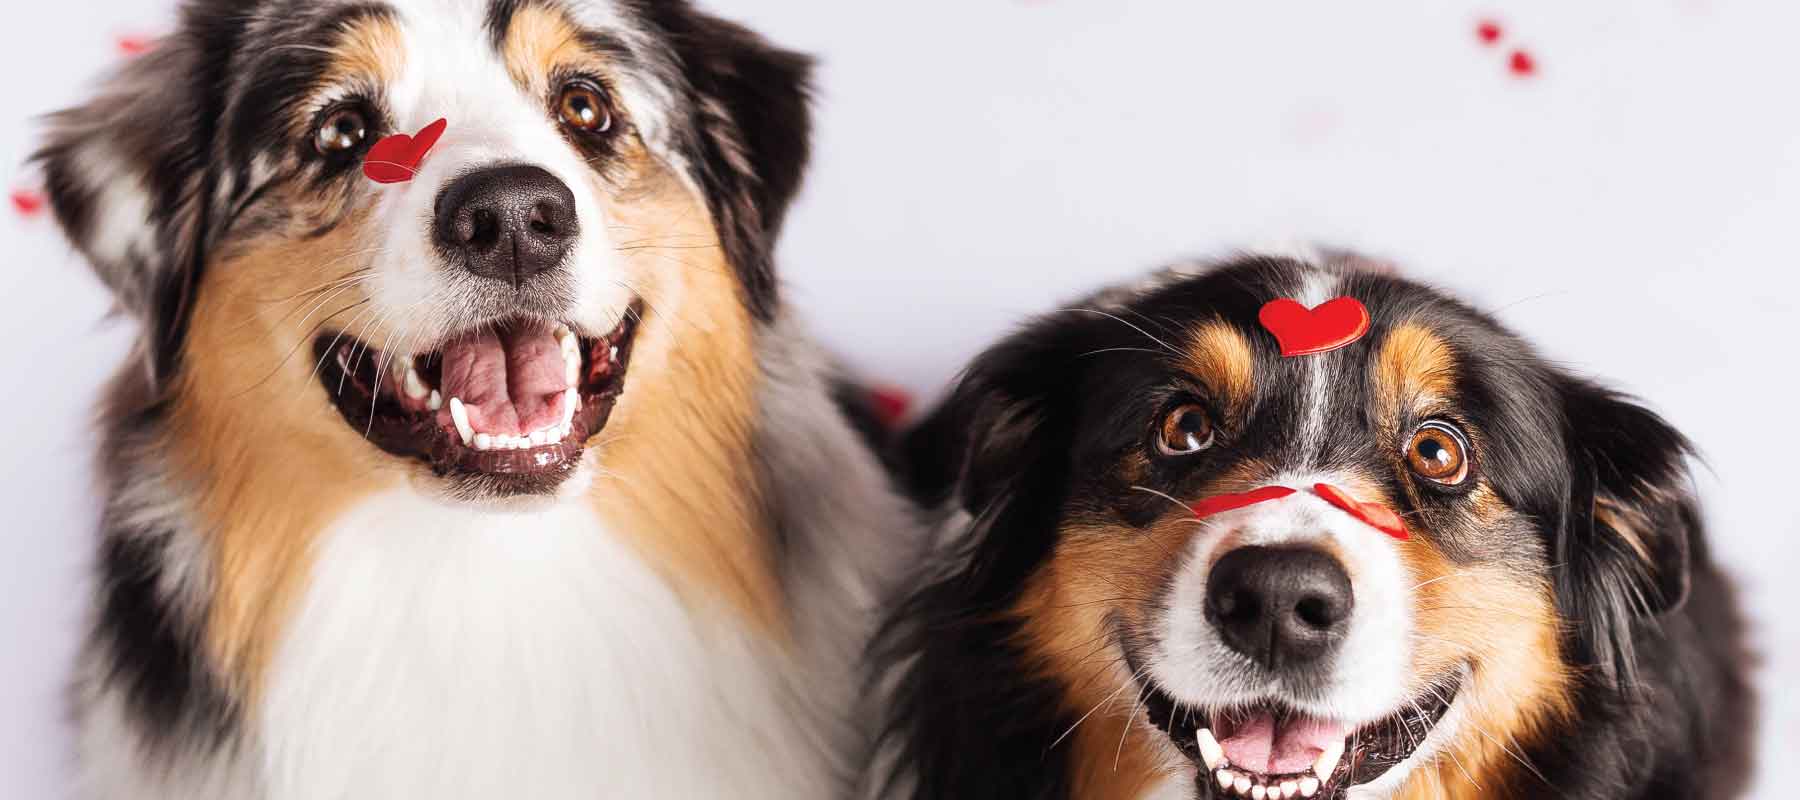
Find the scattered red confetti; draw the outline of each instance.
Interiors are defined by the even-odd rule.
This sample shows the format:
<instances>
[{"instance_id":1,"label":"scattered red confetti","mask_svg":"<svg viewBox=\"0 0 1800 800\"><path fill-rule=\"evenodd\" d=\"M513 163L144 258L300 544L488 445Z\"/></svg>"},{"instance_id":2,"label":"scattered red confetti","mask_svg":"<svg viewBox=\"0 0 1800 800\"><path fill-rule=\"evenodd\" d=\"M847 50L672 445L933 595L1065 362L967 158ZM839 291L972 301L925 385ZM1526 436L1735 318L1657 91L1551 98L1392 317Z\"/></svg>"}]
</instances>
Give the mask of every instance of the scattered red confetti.
<instances>
[{"instance_id":1,"label":"scattered red confetti","mask_svg":"<svg viewBox=\"0 0 1800 800\"><path fill-rule=\"evenodd\" d=\"M1529 77L1536 73L1537 67L1534 57L1527 51L1521 49L1513 51L1510 57L1509 69L1516 77Z\"/></svg>"},{"instance_id":2,"label":"scattered red confetti","mask_svg":"<svg viewBox=\"0 0 1800 800\"><path fill-rule=\"evenodd\" d=\"M132 34L118 36L115 40L115 47L120 54L129 57L135 57L150 52L155 46L155 41L152 37Z\"/></svg>"},{"instance_id":3,"label":"scattered red confetti","mask_svg":"<svg viewBox=\"0 0 1800 800\"><path fill-rule=\"evenodd\" d=\"M912 405L912 397L907 391L894 387L879 387L868 390L868 398L877 416L884 427L894 431L900 427Z\"/></svg>"},{"instance_id":4,"label":"scattered red confetti","mask_svg":"<svg viewBox=\"0 0 1800 800\"><path fill-rule=\"evenodd\" d=\"M440 119L428 125L415 136L406 134L395 134L382 138L373 145L365 158L364 173L372 181L383 184L408 182L417 174L419 166L447 128L447 120Z\"/></svg>"},{"instance_id":5,"label":"scattered red confetti","mask_svg":"<svg viewBox=\"0 0 1800 800\"><path fill-rule=\"evenodd\" d=\"M1329 484L1320 483L1315 485L1314 490L1322 498L1353 516L1386 534L1402 541L1409 539L1409 534L1399 516L1384 505L1359 501L1345 492Z\"/></svg>"},{"instance_id":6,"label":"scattered red confetti","mask_svg":"<svg viewBox=\"0 0 1800 800\"><path fill-rule=\"evenodd\" d=\"M1345 296L1332 299L1310 310L1293 299L1282 298L1267 302L1259 312L1259 322L1277 338L1282 356L1287 357L1324 353L1344 347L1363 337L1370 328L1371 320L1366 307L1357 299Z\"/></svg>"},{"instance_id":7,"label":"scattered red confetti","mask_svg":"<svg viewBox=\"0 0 1800 800\"><path fill-rule=\"evenodd\" d=\"M15 211L22 216L32 217L42 212L48 200L42 192L32 189L17 189L11 192L10 198Z\"/></svg>"},{"instance_id":8,"label":"scattered red confetti","mask_svg":"<svg viewBox=\"0 0 1800 800\"><path fill-rule=\"evenodd\" d=\"M1483 20L1478 25L1476 30L1478 38L1485 44L1492 45L1498 42L1503 34L1503 29L1498 22L1491 20Z\"/></svg>"},{"instance_id":9,"label":"scattered red confetti","mask_svg":"<svg viewBox=\"0 0 1800 800\"><path fill-rule=\"evenodd\" d=\"M1297 490L1284 486L1268 486L1245 492L1212 496L1193 503L1190 507L1196 518L1202 518L1264 502L1278 499L1292 495Z\"/></svg>"}]
</instances>

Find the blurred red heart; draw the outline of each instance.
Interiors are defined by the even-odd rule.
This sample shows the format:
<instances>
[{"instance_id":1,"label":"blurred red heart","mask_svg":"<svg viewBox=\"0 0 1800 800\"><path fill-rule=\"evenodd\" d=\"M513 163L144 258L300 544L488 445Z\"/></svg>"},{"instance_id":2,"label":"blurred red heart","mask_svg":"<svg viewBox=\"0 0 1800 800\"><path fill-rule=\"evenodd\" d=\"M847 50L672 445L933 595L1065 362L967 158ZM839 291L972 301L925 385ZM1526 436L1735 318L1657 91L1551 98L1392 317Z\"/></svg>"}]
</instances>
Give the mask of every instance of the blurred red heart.
<instances>
[{"instance_id":1,"label":"blurred red heart","mask_svg":"<svg viewBox=\"0 0 1800 800\"><path fill-rule=\"evenodd\" d=\"M43 210L46 204L46 198L41 192L30 189L18 189L11 192L10 197L13 206L20 215L28 217L35 216Z\"/></svg>"},{"instance_id":2,"label":"blurred red heart","mask_svg":"<svg viewBox=\"0 0 1800 800\"><path fill-rule=\"evenodd\" d=\"M1190 507L1196 518L1202 518L1264 502L1290 496L1296 492L1293 488L1282 486L1268 486L1246 492L1216 495L1193 503Z\"/></svg>"},{"instance_id":3,"label":"blurred red heart","mask_svg":"<svg viewBox=\"0 0 1800 800\"><path fill-rule=\"evenodd\" d=\"M155 42L153 38L146 36L129 34L118 36L115 40L115 45L120 54L130 58L144 54L155 48Z\"/></svg>"},{"instance_id":4,"label":"blurred red heart","mask_svg":"<svg viewBox=\"0 0 1800 800\"><path fill-rule=\"evenodd\" d=\"M382 138L373 145L365 158L364 173L372 181L385 184L408 182L417 174L419 166L447 128L447 120L440 119L428 125L416 135L395 134Z\"/></svg>"},{"instance_id":5,"label":"blurred red heart","mask_svg":"<svg viewBox=\"0 0 1800 800\"><path fill-rule=\"evenodd\" d=\"M1536 63L1534 59L1526 50L1515 50L1510 57L1509 68L1514 75L1521 77L1528 77L1536 72Z\"/></svg>"},{"instance_id":6,"label":"blurred red heart","mask_svg":"<svg viewBox=\"0 0 1800 800\"><path fill-rule=\"evenodd\" d=\"M1409 534L1399 516L1382 504L1361 502L1334 486L1319 482L1314 488L1316 493L1322 498L1369 525L1392 537L1403 541L1409 539Z\"/></svg>"},{"instance_id":7,"label":"blurred red heart","mask_svg":"<svg viewBox=\"0 0 1800 800\"><path fill-rule=\"evenodd\" d=\"M1330 300L1310 310L1295 300L1284 298L1273 300L1263 306L1259 313L1259 322L1277 338L1283 356L1288 357L1328 352L1351 344L1366 334L1370 326L1369 312L1360 301L1348 296Z\"/></svg>"},{"instance_id":8,"label":"blurred red heart","mask_svg":"<svg viewBox=\"0 0 1800 800\"><path fill-rule=\"evenodd\" d=\"M867 396L877 417L883 426L890 430L899 430L911 406L912 398L906 391L895 387L878 387L869 390Z\"/></svg>"},{"instance_id":9,"label":"blurred red heart","mask_svg":"<svg viewBox=\"0 0 1800 800\"><path fill-rule=\"evenodd\" d=\"M1477 35L1484 44L1492 45L1500 40L1503 31L1499 23L1491 20L1484 20L1477 25Z\"/></svg>"}]
</instances>

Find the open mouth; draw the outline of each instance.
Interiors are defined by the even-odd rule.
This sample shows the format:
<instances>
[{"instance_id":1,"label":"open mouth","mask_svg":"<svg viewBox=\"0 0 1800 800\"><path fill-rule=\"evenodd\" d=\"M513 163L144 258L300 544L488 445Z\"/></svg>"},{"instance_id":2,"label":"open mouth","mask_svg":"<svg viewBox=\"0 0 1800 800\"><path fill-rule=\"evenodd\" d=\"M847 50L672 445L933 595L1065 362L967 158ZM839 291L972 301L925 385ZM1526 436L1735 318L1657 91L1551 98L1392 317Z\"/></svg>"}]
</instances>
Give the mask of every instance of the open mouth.
<instances>
[{"instance_id":1,"label":"open mouth","mask_svg":"<svg viewBox=\"0 0 1800 800\"><path fill-rule=\"evenodd\" d=\"M1274 699L1240 707L1210 710L1182 704L1149 682L1140 690L1152 725L1168 734L1175 747L1198 766L1197 795L1198 799L1245 797L1257 800L1292 798L1343 798L1350 787L1373 782L1414 753L1448 711L1461 683L1457 676L1386 718L1365 725L1352 725L1307 714Z\"/></svg>"},{"instance_id":2,"label":"open mouth","mask_svg":"<svg viewBox=\"0 0 1800 800\"><path fill-rule=\"evenodd\" d=\"M455 335L434 350L410 354L386 353L342 334L323 334L314 343L320 381L350 426L387 453L426 461L438 475L478 476L505 493L542 492L553 488L578 465L587 440L603 429L622 390L642 307L634 302L615 329L600 336L587 336L563 324L528 318L506 319Z\"/></svg>"}]
</instances>

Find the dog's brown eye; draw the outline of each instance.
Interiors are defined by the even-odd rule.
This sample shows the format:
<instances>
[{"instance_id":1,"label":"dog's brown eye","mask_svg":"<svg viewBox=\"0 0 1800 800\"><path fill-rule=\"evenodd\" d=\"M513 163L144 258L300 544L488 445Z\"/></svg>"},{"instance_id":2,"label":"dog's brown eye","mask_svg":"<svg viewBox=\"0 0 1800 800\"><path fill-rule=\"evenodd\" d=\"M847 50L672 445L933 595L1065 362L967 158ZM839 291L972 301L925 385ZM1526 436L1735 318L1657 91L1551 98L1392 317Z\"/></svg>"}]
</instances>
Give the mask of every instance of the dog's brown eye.
<instances>
[{"instance_id":1,"label":"dog's brown eye","mask_svg":"<svg viewBox=\"0 0 1800 800\"><path fill-rule=\"evenodd\" d=\"M1193 454L1202 451L1212 444L1214 436L1213 424L1205 408L1197 404L1185 404L1172 409L1163 418L1159 426L1158 449L1162 454L1172 456Z\"/></svg>"},{"instance_id":2,"label":"dog's brown eye","mask_svg":"<svg viewBox=\"0 0 1800 800\"><path fill-rule=\"evenodd\" d=\"M1423 478L1445 485L1457 485L1467 478L1468 470L1467 447L1461 434L1445 423L1431 422L1419 428L1413 435L1407 447L1406 456L1410 469Z\"/></svg>"},{"instance_id":3,"label":"dog's brown eye","mask_svg":"<svg viewBox=\"0 0 1800 800\"><path fill-rule=\"evenodd\" d=\"M558 112L561 123L570 129L585 133L604 133L612 127L612 117L601 91L592 85L584 82L575 82L567 85L562 89L558 105Z\"/></svg>"},{"instance_id":4,"label":"dog's brown eye","mask_svg":"<svg viewBox=\"0 0 1800 800\"><path fill-rule=\"evenodd\" d=\"M321 154L332 155L348 152L357 148L367 136L367 124L364 115L356 109L348 108L335 111L325 117L316 132L315 146Z\"/></svg>"}]
</instances>

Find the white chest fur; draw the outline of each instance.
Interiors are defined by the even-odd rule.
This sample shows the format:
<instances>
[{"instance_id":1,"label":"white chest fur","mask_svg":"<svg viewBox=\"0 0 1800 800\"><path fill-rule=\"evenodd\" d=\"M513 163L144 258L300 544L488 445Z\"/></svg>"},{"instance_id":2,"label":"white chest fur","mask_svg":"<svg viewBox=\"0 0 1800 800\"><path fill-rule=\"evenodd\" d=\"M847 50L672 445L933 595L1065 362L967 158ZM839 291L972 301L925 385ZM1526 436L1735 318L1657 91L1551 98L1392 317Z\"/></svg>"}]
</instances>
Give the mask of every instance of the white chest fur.
<instances>
[{"instance_id":1,"label":"white chest fur","mask_svg":"<svg viewBox=\"0 0 1800 800\"><path fill-rule=\"evenodd\" d=\"M729 613L679 595L578 502L535 513L471 512L400 490L368 500L341 518L321 541L309 587L294 611L255 718L267 794L279 800L350 798L528 798L663 797L809 798L836 794L828 750L830 725L796 698L809 680L775 645L744 629Z\"/></svg>"}]
</instances>

